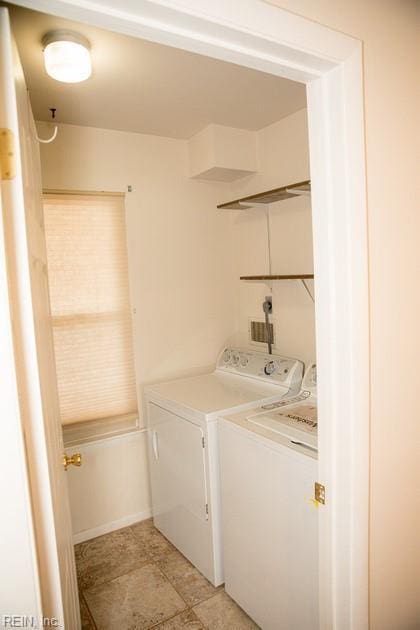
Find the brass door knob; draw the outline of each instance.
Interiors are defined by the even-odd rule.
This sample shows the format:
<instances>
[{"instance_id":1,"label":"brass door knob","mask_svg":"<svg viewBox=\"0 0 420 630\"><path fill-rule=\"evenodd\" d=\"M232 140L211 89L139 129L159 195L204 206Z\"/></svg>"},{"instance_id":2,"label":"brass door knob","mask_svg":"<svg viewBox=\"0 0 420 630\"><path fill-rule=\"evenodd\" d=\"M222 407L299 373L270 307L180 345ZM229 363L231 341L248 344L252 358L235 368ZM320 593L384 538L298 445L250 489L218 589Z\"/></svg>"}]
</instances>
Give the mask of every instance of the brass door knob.
<instances>
[{"instance_id":1,"label":"brass door knob","mask_svg":"<svg viewBox=\"0 0 420 630\"><path fill-rule=\"evenodd\" d=\"M66 454L63 455L63 465L65 472L70 464L71 465L72 465L80 467L82 464L82 457L80 453L76 453L70 456Z\"/></svg>"}]
</instances>

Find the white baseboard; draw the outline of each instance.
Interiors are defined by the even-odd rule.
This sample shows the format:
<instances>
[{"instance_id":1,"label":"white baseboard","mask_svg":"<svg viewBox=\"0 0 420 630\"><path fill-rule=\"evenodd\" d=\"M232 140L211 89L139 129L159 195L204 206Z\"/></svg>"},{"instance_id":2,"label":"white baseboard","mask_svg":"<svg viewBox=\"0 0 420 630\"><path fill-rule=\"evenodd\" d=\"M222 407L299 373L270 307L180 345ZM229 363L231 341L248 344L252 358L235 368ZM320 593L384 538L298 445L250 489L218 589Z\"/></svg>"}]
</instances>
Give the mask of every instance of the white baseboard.
<instances>
[{"instance_id":1,"label":"white baseboard","mask_svg":"<svg viewBox=\"0 0 420 630\"><path fill-rule=\"evenodd\" d=\"M151 517L153 512L149 509L144 511L133 514L114 521L103 524L91 529L81 531L73 535L73 544L77 544L108 533L147 519Z\"/></svg>"}]
</instances>

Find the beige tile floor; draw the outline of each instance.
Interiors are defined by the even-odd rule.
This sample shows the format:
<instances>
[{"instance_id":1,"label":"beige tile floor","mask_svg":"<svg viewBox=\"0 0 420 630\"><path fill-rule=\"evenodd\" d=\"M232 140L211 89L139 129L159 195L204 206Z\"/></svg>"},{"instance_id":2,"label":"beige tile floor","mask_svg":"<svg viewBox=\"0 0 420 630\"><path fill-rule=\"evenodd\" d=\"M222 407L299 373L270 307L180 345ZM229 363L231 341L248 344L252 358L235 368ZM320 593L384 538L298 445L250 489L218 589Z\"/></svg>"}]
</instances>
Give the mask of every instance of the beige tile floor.
<instances>
[{"instance_id":1,"label":"beige tile floor","mask_svg":"<svg viewBox=\"0 0 420 630\"><path fill-rule=\"evenodd\" d=\"M147 630L151 628L158 630L255 630L259 628L226 593L222 587L215 588L157 530L150 519L80 544L75 547L83 630Z\"/></svg>"}]
</instances>

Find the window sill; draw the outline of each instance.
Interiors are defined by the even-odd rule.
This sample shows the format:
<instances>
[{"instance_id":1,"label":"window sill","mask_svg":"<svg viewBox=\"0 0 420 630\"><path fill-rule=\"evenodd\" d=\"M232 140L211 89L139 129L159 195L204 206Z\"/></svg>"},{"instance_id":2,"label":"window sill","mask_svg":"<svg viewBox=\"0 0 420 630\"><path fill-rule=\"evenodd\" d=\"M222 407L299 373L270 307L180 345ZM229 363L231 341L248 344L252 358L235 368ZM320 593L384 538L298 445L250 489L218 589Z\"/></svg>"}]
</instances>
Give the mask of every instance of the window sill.
<instances>
[{"instance_id":1,"label":"window sill","mask_svg":"<svg viewBox=\"0 0 420 630\"><path fill-rule=\"evenodd\" d=\"M68 447L97 441L115 437L129 433L138 431L140 427L138 413L123 416L108 418L104 418L63 425L63 433L64 447Z\"/></svg>"}]
</instances>

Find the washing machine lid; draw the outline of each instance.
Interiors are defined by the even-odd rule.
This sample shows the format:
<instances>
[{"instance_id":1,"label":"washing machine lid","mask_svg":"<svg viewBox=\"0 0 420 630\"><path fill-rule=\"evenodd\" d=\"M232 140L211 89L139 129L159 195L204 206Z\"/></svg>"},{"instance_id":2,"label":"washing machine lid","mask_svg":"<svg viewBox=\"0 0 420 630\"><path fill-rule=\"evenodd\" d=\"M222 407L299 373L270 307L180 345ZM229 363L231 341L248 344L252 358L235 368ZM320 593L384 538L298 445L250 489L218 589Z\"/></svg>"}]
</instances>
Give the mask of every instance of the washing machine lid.
<instances>
[{"instance_id":1,"label":"washing machine lid","mask_svg":"<svg viewBox=\"0 0 420 630\"><path fill-rule=\"evenodd\" d=\"M186 378L149 386L145 390L146 395L149 399L161 402L166 401L171 404L198 412L205 415L226 412L240 408L256 405L260 402L275 400L288 393L288 388L277 384L268 383L249 377L216 371L212 373Z\"/></svg>"},{"instance_id":2,"label":"washing machine lid","mask_svg":"<svg viewBox=\"0 0 420 630\"><path fill-rule=\"evenodd\" d=\"M318 418L317 401L315 396L311 396L293 404L286 404L264 412L250 413L245 419L252 424L265 428L290 440L295 444L306 446L317 451L317 436Z\"/></svg>"}]
</instances>

